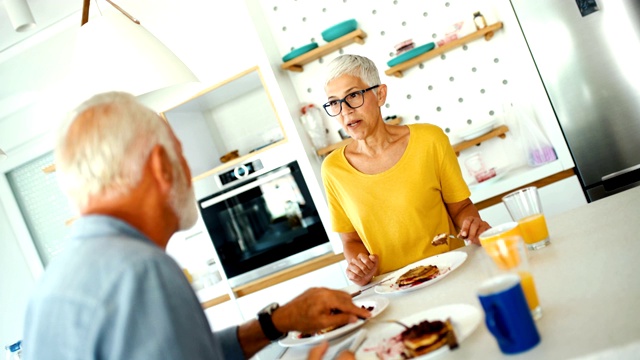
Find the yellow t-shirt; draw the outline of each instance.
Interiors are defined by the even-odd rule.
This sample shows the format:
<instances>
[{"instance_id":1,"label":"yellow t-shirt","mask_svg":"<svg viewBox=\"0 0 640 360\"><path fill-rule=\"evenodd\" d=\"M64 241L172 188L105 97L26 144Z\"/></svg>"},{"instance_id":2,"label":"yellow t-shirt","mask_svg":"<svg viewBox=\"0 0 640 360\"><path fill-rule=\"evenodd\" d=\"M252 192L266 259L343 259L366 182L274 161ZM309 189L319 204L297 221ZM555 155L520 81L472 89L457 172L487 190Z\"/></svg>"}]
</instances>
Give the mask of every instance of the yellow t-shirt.
<instances>
[{"instance_id":1,"label":"yellow t-shirt","mask_svg":"<svg viewBox=\"0 0 640 360\"><path fill-rule=\"evenodd\" d=\"M388 170L378 174L370 175L359 172L349 164L344 154L344 148L338 149L326 157L322 165L322 177L327 195L333 231L344 233L356 231L371 254L378 254L380 261L379 273L392 271L424 258L451 250L446 246L432 246L431 241L435 235L446 232L456 235L457 231L444 204L458 202L470 197L470 192L464 180L454 151L442 129L430 124L408 124L410 132L408 145L400 160Z\"/></svg>"}]
</instances>

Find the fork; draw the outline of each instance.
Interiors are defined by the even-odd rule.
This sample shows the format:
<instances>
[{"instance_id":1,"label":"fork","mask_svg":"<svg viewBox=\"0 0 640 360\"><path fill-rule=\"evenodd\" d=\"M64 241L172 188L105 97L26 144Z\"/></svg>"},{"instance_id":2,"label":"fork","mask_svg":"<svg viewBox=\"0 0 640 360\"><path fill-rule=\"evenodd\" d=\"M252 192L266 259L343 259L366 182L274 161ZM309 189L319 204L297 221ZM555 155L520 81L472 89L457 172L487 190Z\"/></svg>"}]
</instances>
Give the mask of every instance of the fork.
<instances>
[{"instance_id":1,"label":"fork","mask_svg":"<svg viewBox=\"0 0 640 360\"><path fill-rule=\"evenodd\" d=\"M410 327L398 320L391 319L387 320L377 319L367 319L367 321L377 323L393 323L401 326L405 328L405 329L409 329Z\"/></svg>"}]
</instances>

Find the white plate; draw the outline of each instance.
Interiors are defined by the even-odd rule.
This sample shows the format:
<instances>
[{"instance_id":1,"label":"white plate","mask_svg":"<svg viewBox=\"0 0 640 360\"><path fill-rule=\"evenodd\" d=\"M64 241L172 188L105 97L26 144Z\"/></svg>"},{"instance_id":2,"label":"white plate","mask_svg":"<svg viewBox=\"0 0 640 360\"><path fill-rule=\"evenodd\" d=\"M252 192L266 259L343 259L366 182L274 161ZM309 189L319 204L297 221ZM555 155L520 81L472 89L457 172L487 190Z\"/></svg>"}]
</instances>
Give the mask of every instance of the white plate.
<instances>
[{"instance_id":1,"label":"white plate","mask_svg":"<svg viewBox=\"0 0 640 360\"><path fill-rule=\"evenodd\" d=\"M471 305L465 304L452 304L438 307L420 312L398 320L409 326L411 326L425 320L433 321L436 320L445 321L450 316L458 342L462 346L462 342L477 328L482 319L482 312L477 308ZM359 350L355 355L357 359L379 359L376 355L376 350L389 349L389 355L382 358L388 360L402 359L399 353L404 346L391 339L402 332L402 328L397 325L389 323L385 323L375 332L369 331L369 335L366 341L360 346ZM414 359L418 359L422 360L431 359L449 351L448 346L444 346L439 349ZM398 347L389 348L394 342ZM393 349L398 349L394 353Z\"/></svg>"},{"instance_id":2,"label":"white plate","mask_svg":"<svg viewBox=\"0 0 640 360\"><path fill-rule=\"evenodd\" d=\"M289 332L287 337L279 341L279 345L286 347L315 344L325 340L330 340L341 336L355 330L363 325L366 322L363 320L359 320L354 323L351 323L336 329L320 335L313 336L306 338L299 338L300 333L295 331ZM358 299L354 299L354 304L358 306L363 306L368 307L373 306L374 308L371 313L372 317L379 315L389 304L389 300L386 298L378 296L370 296Z\"/></svg>"},{"instance_id":3,"label":"white plate","mask_svg":"<svg viewBox=\"0 0 640 360\"><path fill-rule=\"evenodd\" d=\"M476 125L469 125L462 129L457 132L457 135L461 137L464 140L470 140L474 139L491 131L496 123L497 119L493 119L488 122Z\"/></svg>"},{"instance_id":4,"label":"white plate","mask_svg":"<svg viewBox=\"0 0 640 360\"><path fill-rule=\"evenodd\" d=\"M461 265L467 258L467 253L459 251L452 251L437 255L415 262L400 269L383 279L386 283L379 285L374 288L374 291L379 294L385 294L398 293L412 291L429 286L439 281ZM428 265L434 265L438 267L441 273L436 277L432 279L414 286L400 288L395 283L399 277L411 269L420 266L425 266ZM391 278L390 282L385 280Z\"/></svg>"}]
</instances>

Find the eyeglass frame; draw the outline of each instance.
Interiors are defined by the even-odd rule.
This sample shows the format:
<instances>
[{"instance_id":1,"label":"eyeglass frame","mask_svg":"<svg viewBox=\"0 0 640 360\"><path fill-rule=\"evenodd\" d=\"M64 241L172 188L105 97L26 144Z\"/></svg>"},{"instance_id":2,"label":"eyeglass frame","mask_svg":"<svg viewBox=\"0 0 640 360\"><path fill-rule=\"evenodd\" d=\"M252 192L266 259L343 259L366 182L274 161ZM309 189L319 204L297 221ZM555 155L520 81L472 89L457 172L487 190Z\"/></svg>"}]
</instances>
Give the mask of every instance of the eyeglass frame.
<instances>
[{"instance_id":1,"label":"eyeglass frame","mask_svg":"<svg viewBox=\"0 0 640 360\"><path fill-rule=\"evenodd\" d=\"M343 98L342 99L332 100L322 105L322 106L327 114L331 117L335 117L341 114L343 108L342 107L342 103L346 103L351 109L355 109L360 107L364 105L364 95L367 91L372 90L379 87L381 85L379 84L378 84L363 90L361 90L350 93ZM363 96L363 101L361 105L353 107L347 100L348 97L353 95L358 93ZM340 110L337 114L333 115L330 114L328 108L328 107L332 106L329 104L333 102L337 100L340 105Z\"/></svg>"}]
</instances>

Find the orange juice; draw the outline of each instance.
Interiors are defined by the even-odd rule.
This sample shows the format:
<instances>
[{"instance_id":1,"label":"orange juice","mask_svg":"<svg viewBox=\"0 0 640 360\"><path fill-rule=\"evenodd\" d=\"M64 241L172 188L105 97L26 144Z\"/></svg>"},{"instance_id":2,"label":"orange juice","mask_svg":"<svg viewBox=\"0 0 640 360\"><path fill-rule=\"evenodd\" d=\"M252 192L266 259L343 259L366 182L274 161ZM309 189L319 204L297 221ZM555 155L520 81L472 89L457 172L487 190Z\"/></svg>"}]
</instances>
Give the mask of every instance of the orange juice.
<instances>
[{"instance_id":1,"label":"orange juice","mask_svg":"<svg viewBox=\"0 0 640 360\"><path fill-rule=\"evenodd\" d=\"M539 307L539 302L532 275L531 273L524 271L520 271L519 273L521 280L521 285L527 302L530 310L534 310Z\"/></svg>"},{"instance_id":2,"label":"orange juice","mask_svg":"<svg viewBox=\"0 0 640 360\"><path fill-rule=\"evenodd\" d=\"M483 247L492 242L496 240L504 237L517 235L518 236L525 237L521 230L519 224L515 222L508 222L493 227L485 231L479 235L480 242Z\"/></svg>"},{"instance_id":3,"label":"orange juice","mask_svg":"<svg viewBox=\"0 0 640 360\"><path fill-rule=\"evenodd\" d=\"M519 227L523 236L524 241L528 244L534 244L543 240L547 239L549 236L547 227L545 219L543 214L536 214L521 219L518 221Z\"/></svg>"}]
</instances>

